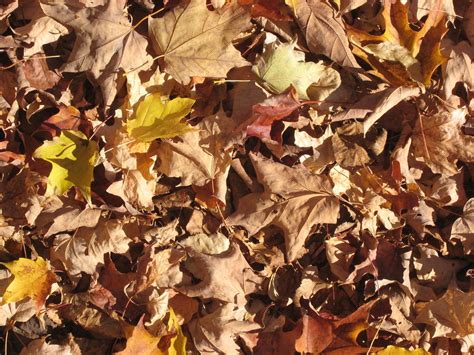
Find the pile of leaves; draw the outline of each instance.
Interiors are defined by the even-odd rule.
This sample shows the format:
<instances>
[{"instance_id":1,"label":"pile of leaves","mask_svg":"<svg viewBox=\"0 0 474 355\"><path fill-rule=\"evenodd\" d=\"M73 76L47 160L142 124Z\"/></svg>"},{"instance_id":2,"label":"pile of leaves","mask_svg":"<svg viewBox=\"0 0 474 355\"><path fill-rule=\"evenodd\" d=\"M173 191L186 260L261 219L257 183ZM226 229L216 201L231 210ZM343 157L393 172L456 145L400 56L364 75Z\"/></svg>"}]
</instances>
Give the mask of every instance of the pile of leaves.
<instances>
[{"instance_id":1,"label":"pile of leaves","mask_svg":"<svg viewBox=\"0 0 474 355\"><path fill-rule=\"evenodd\" d=\"M474 118L474 2L464 0L7 0L0 4L0 238L1 350L6 354L197 354L319 354L468 354L474 350Z\"/></svg>"}]
</instances>

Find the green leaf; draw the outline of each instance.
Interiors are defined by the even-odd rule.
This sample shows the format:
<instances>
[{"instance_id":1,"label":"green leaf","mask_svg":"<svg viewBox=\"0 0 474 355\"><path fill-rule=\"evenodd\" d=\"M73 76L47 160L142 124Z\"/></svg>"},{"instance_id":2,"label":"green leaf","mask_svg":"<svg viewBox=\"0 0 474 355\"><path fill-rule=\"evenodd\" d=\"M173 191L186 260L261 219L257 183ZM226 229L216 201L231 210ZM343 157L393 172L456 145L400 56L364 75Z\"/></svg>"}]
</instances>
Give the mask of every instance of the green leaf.
<instances>
[{"instance_id":1,"label":"green leaf","mask_svg":"<svg viewBox=\"0 0 474 355\"><path fill-rule=\"evenodd\" d=\"M304 62L304 53L294 51L294 42L277 46L273 43L267 48L257 64L253 66L253 71L264 81L263 85L269 90L278 94L282 93L292 85L297 90L299 99L310 100L324 100L335 90L340 86L341 80L338 72L322 63Z\"/></svg>"},{"instance_id":2,"label":"green leaf","mask_svg":"<svg viewBox=\"0 0 474 355\"><path fill-rule=\"evenodd\" d=\"M176 336L171 339L171 343L168 349L168 355L186 355L186 345L187 339L183 332L176 316L172 308L170 308L169 311L168 330L174 329L177 333Z\"/></svg>"},{"instance_id":3,"label":"green leaf","mask_svg":"<svg viewBox=\"0 0 474 355\"><path fill-rule=\"evenodd\" d=\"M52 164L52 169L48 177L48 183L46 195L56 194L61 195L74 186L78 187L87 201L91 203L91 190L90 186L93 179L93 169L98 157L98 147L96 142L88 140L82 132L73 130L66 130L61 132L60 137L54 137L52 141L46 141L34 152L33 156L47 161Z\"/></svg>"},{"instance_id":4,"label":"green leaf","mask_svg":"<svg viewBox=\"0 0 474 355\"><path fill-rule=\"evenodd\" d=\"M159 138L172 138L194 130L190 125L181 121L191 110L195 100L188 98L182 98L178 97L163 104L160 93L155 93L148 96L138 104L137 110L127 122L127 133L139 143L148 143Z\"/></svg>"}]
</instances>

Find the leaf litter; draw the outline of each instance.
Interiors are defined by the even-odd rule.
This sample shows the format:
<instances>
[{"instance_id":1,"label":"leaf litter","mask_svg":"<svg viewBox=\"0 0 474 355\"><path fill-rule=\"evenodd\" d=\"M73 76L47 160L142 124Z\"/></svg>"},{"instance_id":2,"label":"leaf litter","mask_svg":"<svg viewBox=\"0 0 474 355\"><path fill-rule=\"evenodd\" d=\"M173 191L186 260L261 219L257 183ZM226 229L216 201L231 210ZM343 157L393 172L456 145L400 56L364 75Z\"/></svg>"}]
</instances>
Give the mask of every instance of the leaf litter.
<instances>
[{"instance_id":1,"label":"leaf litter","mask_svg":"<svg viewBox=\"0 0 474 355\"><path fill-rule=\"evenodd\" d=\"M9 0L0 4L0 197L0 344L5 354L195 354L466 354L474 352L474 305L473 272L474 209L473 30L474 3L460 0L184 0L170 1L130 0Z\"/></svg>"}]
</instances>

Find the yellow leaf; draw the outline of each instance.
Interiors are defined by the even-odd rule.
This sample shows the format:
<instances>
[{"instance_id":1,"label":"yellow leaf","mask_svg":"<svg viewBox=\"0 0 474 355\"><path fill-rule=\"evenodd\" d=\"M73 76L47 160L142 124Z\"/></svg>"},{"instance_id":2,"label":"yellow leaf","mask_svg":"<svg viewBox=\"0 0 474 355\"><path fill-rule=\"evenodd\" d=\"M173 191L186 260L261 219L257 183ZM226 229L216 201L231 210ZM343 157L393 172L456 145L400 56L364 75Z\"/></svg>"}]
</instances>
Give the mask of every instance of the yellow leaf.
<instances>
[{"instance_id":1,"label":"yellow leaf","mask_svg":"<svg viewBox=\"0 0 474 355\"><path fill-rule=\"evenodd\" d=\"M14 280L10 283L2 297L2 304L20 301L28 297L35 301L37 310L38 311L42 308L47 297L51 291L51 287L55 280L55 274L51 271L47 262L39 256L35 261L24 258L8 263L0 263L7 267L14 276Z\"/></svg>"},{"instance_id":2,"label":"yellow leaf","mask_svg":"<svg viewBox=\"0 0 474 355\"><path fill-rule=\"evenodd\" d=\"M190 125L181 121L191 110L195 100L188 98L182 98L178 97L163 104L160 93L155 93L146 97L139 103L136 111L128 121L126 125L128 134L139 143L149 143L158 138L172 138L194 130Z\"/></svg>"},{"instance_id":3,"label":"yellow leaf","mask_svg":"<svg viewBox=\"0 0 474 355\"><path fill-rule=\"evenodd\" d=\"M374 74L397 86L420 83L428 86L435 69L445 61L440 51L440 43L447 30L445 16L441 8L443 4L442 0L436 1L423 26L419 31L415 31L411 28L408 16L408 4L404 4L399 0L384 0L384 8L382 14L386 28L382 35L373 35L355 28L348 27L348 35L354 46L354 53L369 63L375 70Z\"/></svg>"},{"instance_id":4,"label":"yellow leaf","mask_svg":"<svg viewBox=\"0 0 474 355\"><path fill-rule=\"evenodd\" d=\"M66 130L61 132L60 137L54 137L52 141L47 141L34 152L33 156L47 161L52 164L52 169L48 178L47 195L57 194L62 195L70 188L74 186L78 187L87 201L90 203L91 189L90 185L93 179L93 169L98 156L98 147L96 142L88 140L82 132L73 130Z\"/></svg>"},{"instance_id":5,"label":"yellow leaf","mask_svg":"<svg viewBox=\"0 0 474 355\"><path fill-rule=\"evenodd\" d=\"M169 330L173 329L176 330L177 335L171 339L171 344L168 350L168 355L186 355L186 345L187 339L184 335L182 331L181 327L175 314L171 307L169 310L170 316L169 314L168 329Z\"/></svg>"},{"instance_id":6,"label":"yellow leaf","mask_svg":"<svg viewBox=\"0 0 474 355\"><path fill-rule=\"evenodd\" d=\"M122 351L115 354L120 355L135 355L139 354L154 355L165 355L166 353L161 351L158 347L158 344L162 337L156 337L150 334L146 329L143 324L143 318L141 318L137 325L133 329L131 333L127 338L126 348Z\"/></svg>"},{"instance_id":7,"label":"yellow leaf","mask_svg":"<svg viewBox=\"0 0 474 355\"><path fill-rule=\"evenodd\" d=\"M285 0L285 4L291 8L294 13L296 10L297 0Z\"/></svg>"},{"instance_id":8,"label":"yellow leaf","mask_svg":"<svg viewBox=\"0 0 474 355\"><path fill-rule=\"evenodd\" d=\"M391 346L391 345L384 349L376 353L379 355L429 355L432 354L420 348L411 351L401 347Z\"/></svg>"}]
</instances>

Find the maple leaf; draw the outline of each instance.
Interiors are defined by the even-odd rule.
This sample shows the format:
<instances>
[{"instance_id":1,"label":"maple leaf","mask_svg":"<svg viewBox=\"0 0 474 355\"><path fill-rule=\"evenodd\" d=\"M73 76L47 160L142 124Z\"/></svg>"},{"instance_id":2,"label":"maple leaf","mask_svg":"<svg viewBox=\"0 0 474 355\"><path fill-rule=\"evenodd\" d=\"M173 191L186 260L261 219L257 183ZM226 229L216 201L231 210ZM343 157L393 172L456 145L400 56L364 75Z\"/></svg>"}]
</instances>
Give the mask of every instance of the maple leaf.
<instances>
[{"instance_id":1,"label":"maple leaf","mask_svg":"<svg viewBox=\"0 0 474 355\"><path fill-rule=\"evenodd\" d=\"M160 138L171 138L194 130L190 125L181 121L186 115L190 113L195 101L194 99L176 97L170 101L163 103L162 98L160 93L155 93L145 97L138 105L137 109L127 121L126 125L128 134L138 143L149 143L154 140ZM150 144L146 144L146 151ZM137 146L138 151L142 151Z\"/></svg>"},{"instance_id":2,"label":"maple leaf","mask_svg":"<svg viewBox=\"0 0 474 355\"><path fill-rule=\"evenodd\" d=\"M225 77L230 68L243 66L249 64L232 45L231 41L240 33L246 30L250 27L249 17L245 10L234 1L220 10L208 11L205 2L198 0L187 0L182 2L161 18L149 19L149 29L153 44L158 54L163 55L166 65L165 70L181 83L188 84L192 76L207 77Z\"/></svg>"},{"instance_id":3,"label":"maple leaf","mask_svg":"<svg viewBox=\"0 0 474 355\"><path fill-rule=\"evenodd\" d=\"M253 66L253 70L263 81L263 85L269 90L280 95L292 85L295 89L301 99L322 101L326 98L335 90L340 86L341 80L338 72L322 63L304 62L304 53L294 51L295 43L290 43L278 45L274 43L267 47L257 64Z\"/></svg>"},{"instance_id":4,"label":"maple leaf","mask_svg":"<svg viewBox=\"0 0 474 355\"><path fill-rule=\"evenodd\" d=\"M127 337L126 348L122 351L116 353L114 354L121 355L134 355L138 354L157 355L166 355L166 352L162 351L158 348L158 344L162 337L160 336L154 336L147 331L143 324L143 316Z\"/></svg>"},{"instance_id":5,"label":"maple leaf","mask_svg":"<svg viewBox=\"0 0 474 355\"><path fill-rule=\"evenodd\" d=\"M35 301L37 312L43 307L46 299L50 293L52 284L56 281L55 275L51 270L47 262L43 258L38 256L36 260L21 258L15 261L1 264L7 267L13 275L14 279L8 287L2 297L2 304L20 301L28 297Z\"/></svg>"},{"instance_id":6,"label":"maple leaf","mask_svg":"<svg viewBox=\"0 0 474 355\"><path fill-rule=\"evenodd\" d=\"M252 106L252 117L245 123L243 125L250 123L246 128L246 134L249 136L255 136L261 138L271 139L270 135L273 122L284 119L301 106L301 105L294 90L290 90L287 94L283 94L271 97L258 104Z\"/></svg>"},{"instance_id":7,"label":"maple leaf","mask_svg":"<svg viewBox=\"0 0 474 355\"><path fill-rule=\"evenodd\" d=\"M70 188L74 186L78 187L87 201L91 204L91 183L93 179L93 172L94 166L98 157L98 147L96 142L88 140L82 132L73 130L63 130L59 137L54 137L52 141L47 141L41 146L35 150L33 157L45 160L52 164L52 168L48 178L47 195L57 194L62 195Z\"/></svg>"},{"instance_id":8,"label":"maple leaf","mask_svg":"<svg viewBox=\"0 0 474 355\"><path fill-rule=\"evenodd\" d=\"M440 42L447 30L443 12L440 8L443 1L437 0L435 7L430 12L422 28L418 31L412 30L408 19L408 5L400 1L384 0L384 6L382 14L384 20L385 28L383 35L373 35L352 27L348 27L348 34L351 41L355 46L354 53L366 61L376 70L375 74L381 77L393 85L398 86L420 83L429 86L431 77L435 69L446 60L440 52Z\"/></svg>"},{"instance_id":9,"label":"maple leaf","mask_svg":"<svg viewBox=\"0 0 474 355\"><path fill-rule=\"evenodd\" d=\"M313 174L300 165L292 168L251 154L252 161L260 183L264 185L266 191L262 193L254 193L244 196L240 201L236 212L225 221L231 225L240 225L244 227L253 235L265 226L272 224L282 228L285 233L285 242L286 250L289 260L295 260L301 253L306 239L313 225L327 223L336 223L339 212L339 200L333 196L331 183L326 177ZM275 194L282 196L280 200Z\"/></svg>"},{"instance_id":10,"label":"maple leaf","mask_svg":"<svg viewBox=\"0 0 474 355\"><path fill-rule=\"evenodd\" d=\"M147 42L145 38L137 33L132 26L125 10L126 0L107 1L103 6L87 7L78 3L72 4L54 0L41 3L41 7L46 15L54 19L64 26L72 28L76 35L76 41L67 62L61 69L65 72L88 72L100 86L106 108L111 105L119 88L124 84L125 78L118 72L140 68L145 69L145 64L151 61L151 56L146 52Z\"/></svg>"}]
</instances>

